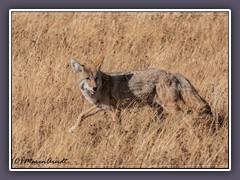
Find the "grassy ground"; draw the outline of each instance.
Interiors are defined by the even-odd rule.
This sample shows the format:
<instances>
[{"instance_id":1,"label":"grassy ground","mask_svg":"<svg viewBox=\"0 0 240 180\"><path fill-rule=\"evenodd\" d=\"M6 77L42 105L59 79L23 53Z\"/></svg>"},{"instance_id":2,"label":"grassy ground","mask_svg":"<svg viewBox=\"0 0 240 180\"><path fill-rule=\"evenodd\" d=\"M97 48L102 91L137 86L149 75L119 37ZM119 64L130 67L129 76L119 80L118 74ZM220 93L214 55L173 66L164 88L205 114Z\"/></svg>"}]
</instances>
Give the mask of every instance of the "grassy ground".
<instances>
[{"instance_id":1,"label":"grassy ground","mask_svg":"<svg viewBox=\"0 0 240 180\"><path fill-rule=\"evenodd\" d=\"M59 12L43 13L33 13L20 12L13 13L12 23L12 158L29 159L40 161L49 159L56 160L69 159L64 163L52 164L36 163L20 163L13 160L13 167L63 167L67 168L90 167L117 167L194 168L228 168L228 48L228 13L181 13L177 12L143 13L132 12L124 13L90 13L63 13ZM110 114L102 112L85 120L80 128L74 134L69 134L68 130L74 123L79 114L91 106L82 96L77 85L77 78L69 66L70 59L74 58L83 63L88 64L104 56L103 71L109 72L138 70L152 67L181 73L189 79L199 92L201 96L209 102L214 114L213 121L222 121L216 133L203 132L201 142L191 135L184 121L184 116L178 115L168 117L162 122L155 117L153 111L147 107L128 109L122 114L124 134L119 134L116 130Z\"/></svg>"}]
</instances>

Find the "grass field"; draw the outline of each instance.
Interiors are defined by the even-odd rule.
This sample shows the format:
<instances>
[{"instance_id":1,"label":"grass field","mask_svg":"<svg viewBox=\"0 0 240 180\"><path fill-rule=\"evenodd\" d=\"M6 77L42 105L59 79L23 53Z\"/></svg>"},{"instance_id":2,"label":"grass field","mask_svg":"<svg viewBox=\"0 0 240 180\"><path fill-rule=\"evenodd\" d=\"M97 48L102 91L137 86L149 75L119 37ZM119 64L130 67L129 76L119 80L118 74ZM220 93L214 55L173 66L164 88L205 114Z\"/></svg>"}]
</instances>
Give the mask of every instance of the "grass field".
<instances>
[{"instance_id":1,"label":"grass field","mask_svg":"<svg viewBox=\"0 0 240 180\"><path fill-rule=\"evenodd\" d=\"M12 16L12 146L13 168L25 167L30 168L54 168L85 168L100 167L115 168L119 167L132 168L228 168L228 163L228 40L228 14L223 12L208 13L178 12L141 13L133 12L107 12L69 13L53 12L49 13L37 12L14 12ZM79 114L91 106L82 96L77 85L77 76L72 72L69 62L73 58L84 64L89 64L100 58L104 58L102 70L108 72L139 70L152 67L180 73L189 79L199 92L202 97L208 101L214 114L213 121L219 122L218 130L213 134L209 131L203 131L202 140L198 140L190 133L182 115L175 115L169 116L163 121L158 120L149 107L128 109L122 113L122 127L126 133L120 134L114 129L115 123L111 121L111 114L107 112L101 112L85 120L75 133L68 133L68 129L74 124ZM66 163L37 163L37 161L44 161L50 158L54 161L67 159ZM23 163L23 159L32 159L35 163Z\"/></svg>"}]
</instances>

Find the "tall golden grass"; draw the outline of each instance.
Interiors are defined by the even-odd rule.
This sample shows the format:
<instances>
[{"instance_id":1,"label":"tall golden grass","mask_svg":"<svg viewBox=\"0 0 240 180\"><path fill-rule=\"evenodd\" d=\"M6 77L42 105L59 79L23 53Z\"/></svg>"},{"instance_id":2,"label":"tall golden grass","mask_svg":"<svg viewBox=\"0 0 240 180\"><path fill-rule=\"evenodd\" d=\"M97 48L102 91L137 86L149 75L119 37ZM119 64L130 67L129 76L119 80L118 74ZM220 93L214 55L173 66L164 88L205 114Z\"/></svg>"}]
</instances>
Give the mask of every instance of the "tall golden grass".
<instances>
[{"instance_id":1,"label":"tall golden grass","mask_svg":"<svg viewBox=\"0 0 240 180\"><path fill-rule=\"evenodd\" d=\"M13 12L12 19L12 157L40 161L49 159L56 160L67 158L66 163L53 164L41 163L21 163L13 161L12 168L92 168L96 167L113 168L123 167L128 168L228 168L228 39L228 14L223 12L98 12ZM202 140L198 140L190 133L182 115L171 115L161 122L156 118L153 111L149 107L128 109L122 113L122 127L126 133L121 134L116 131L114 122L111 121L111 115L107 112L102 112L86 119L75 133L69 134L68 130L74 123L81 112L91 106L82 96L77 85L77 77L72 71L69 65L70 58L74 58L83 63L88 64L104 56L103 71L109 72L138 70L152 67L180 73L187 77L201 94L210 104L214 114L213 120L219 123L218 130L214 133L205 130L202 134Z\"/></svg>"}]
</instances>

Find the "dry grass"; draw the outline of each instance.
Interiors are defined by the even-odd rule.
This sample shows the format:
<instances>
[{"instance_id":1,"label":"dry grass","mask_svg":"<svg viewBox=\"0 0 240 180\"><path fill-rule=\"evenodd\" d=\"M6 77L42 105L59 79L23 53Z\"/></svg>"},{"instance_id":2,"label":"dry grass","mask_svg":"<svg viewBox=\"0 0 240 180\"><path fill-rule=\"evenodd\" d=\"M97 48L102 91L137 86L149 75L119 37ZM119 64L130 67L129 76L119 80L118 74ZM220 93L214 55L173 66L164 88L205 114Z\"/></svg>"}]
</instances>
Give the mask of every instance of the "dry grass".
<instances>
[{"instance_id":1,"label":"dry grass","mask_svg":"<svg viewBox=\"0 0 240 180\"><path fill-rule=\"evenodd\" d=\"M19 12L13 13L12 22L12 157L31 158L35 160L45 160L50 157L55 160L68 159L66 164L21 164L13 163L13 167L45 167L86 168L97 167L184 168L228 168L228 13L162 13L89 13L62 13L58 12L44 13L29 13ZM69 65L70 58L75 58L86 65L101 57L105 59L102 69L109 72L120 71L129 71L152 67L181 73L189 79L200 93L210 104L214 113L214 121L221 121L222 123L217 132L213 134L207 131L202 134L203 139L199 142L188 130L182 115L170 116L161 123L155 116L150 108L135 108L124 111L122 124L126 133L121 135L115 130L110 114L102 112L86 119L76 133L69 134L68 130L74 123L80 112L91 106L82 96L77 85L77 80Z\"/></svg>"}]
</instances>

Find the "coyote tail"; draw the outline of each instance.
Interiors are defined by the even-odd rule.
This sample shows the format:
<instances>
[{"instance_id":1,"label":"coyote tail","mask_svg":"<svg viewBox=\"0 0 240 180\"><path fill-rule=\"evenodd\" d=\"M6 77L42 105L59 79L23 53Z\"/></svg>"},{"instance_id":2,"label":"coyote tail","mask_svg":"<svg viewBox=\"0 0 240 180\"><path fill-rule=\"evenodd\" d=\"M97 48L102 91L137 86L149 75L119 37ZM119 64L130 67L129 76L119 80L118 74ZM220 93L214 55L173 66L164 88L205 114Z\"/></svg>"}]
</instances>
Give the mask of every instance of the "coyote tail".
<instances>
[{"instance_id":1,"label":"coyote tail","mask_svg":"<svg viewBox=\"0 0 240 180\"><path fill-rule=\"evenodd\" d=\"M184 77L180 74L175 74L175 76L179 82L178 87L180 91L180 94L181 98L186 105L191 108L195 110L200 114L198 115L211 115L212 117L212 113L210 105L201 97L197 91L193 86L188 79Z\"/></svg>"}]
</instances>

